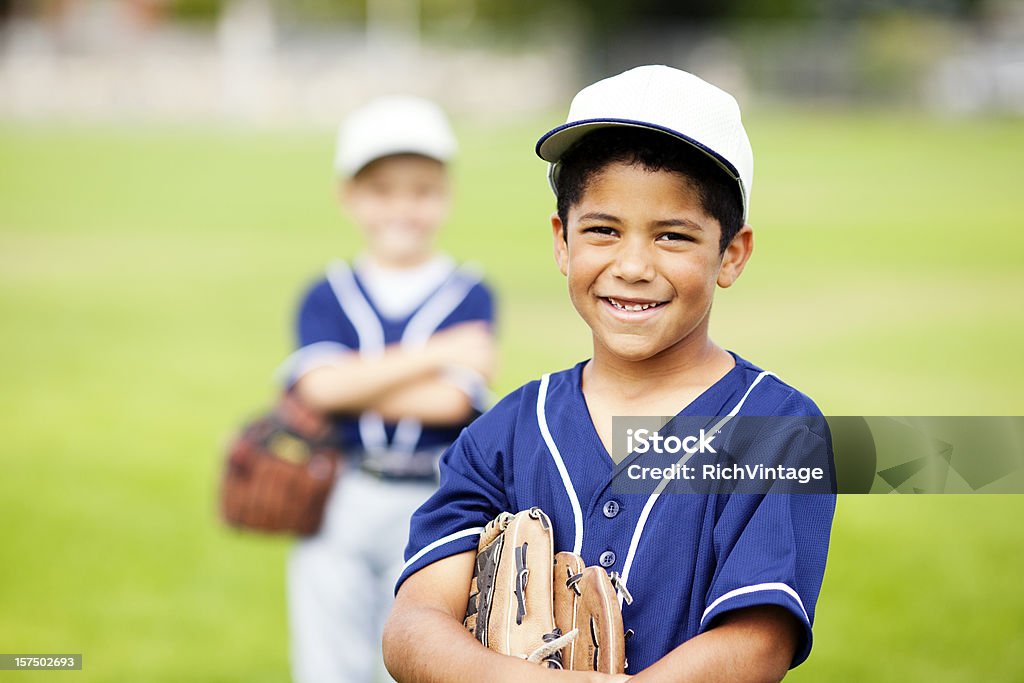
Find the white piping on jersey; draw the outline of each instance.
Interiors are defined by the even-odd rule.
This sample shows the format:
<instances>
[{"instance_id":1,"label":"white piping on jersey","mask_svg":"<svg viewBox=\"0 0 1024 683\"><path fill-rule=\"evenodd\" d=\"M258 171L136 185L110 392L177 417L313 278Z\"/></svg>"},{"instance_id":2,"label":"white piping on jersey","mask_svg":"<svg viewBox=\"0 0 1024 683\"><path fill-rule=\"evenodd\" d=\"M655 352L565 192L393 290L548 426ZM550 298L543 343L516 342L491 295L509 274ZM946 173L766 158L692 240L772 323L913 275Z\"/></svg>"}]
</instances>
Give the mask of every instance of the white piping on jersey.
<instances>
[{"instance_id":1,"label":"white piping on jersey","mask_svg":"<svg viewBox=\"0 0 1024 683\"><path fill-rule=\"evenodd\" d=\"M354 275L346 263L342 261L336 261L328 268L327 278L339 304L355 328L359 341L361 353L365 355L378 355L384 352L385 345L384 332L379 320L356 283Z\"/></svg>"},{"instance_id":2,"label":"white piping on jersey","mask_svg":"<svg viewBox=\"0 0 1024 683\"><path fill-rule=\"evenodd\" d=\"M375 356L384 354L385 344L383 327L356 283L353 273L346 263L337 260L327 270L327 279L341 308L352 323L359 339L359 350L362 355ZM360 416L358 422L361 442L366 450L384 449L387 445L387 436L383 420L379 413L372 411L364 411Z\"/></svg>"},{"instance_id":3,"label":"white piping on jersey","mask_svg":"<svg viewBox=\"0 0 1024 683\"><path fill-rule=\"evenodd\" d=\"M467 367L460 367L454 366L445 370L442 375L445 379L459 388L471 399L471 403L480 413L485 412L491 402L490 393L487 386L487 379L480 373Z\"/></svg>"},{"instance_id":4,"label":"white piping on jersey","mask_svg":"<svg viewBox=\"0 0 1024 683\"><path fill-rule=\"evenodd\" d=\"M762 371L755 379L750 386L741 399L727 416L729 418L736 416L750 394L751 392L766 376L777 377L774 373L767 371ZM723 421L715 428L716 432L719 426L724 425L725 421Z\"/></svg>"},{"instance_id":5,"label":"white piping on jersey","mask_svg":"<svg viewBox=\"0 0 1024 683\"><path fill-rule=\"evenodd\" d=\"M662 479L649 497L642 510L632 537L621 575L621 584L626 585L641 537L652 508L669 482L669 479ZM712 434L718 431L737 414L754 388L767 376L776 376L773 372L762 371L753 381L739 401L727 415L708 431ZM676 463L682 467L694 454L686 454ZM623 602L623 594L619 593L620 608Z\"/></svg>"},{"instance_id":6,"label":"white piping on jersey","mask_svg":"<svg viewBox=\"0 0 1024 683\"><path fill-rule=\"evenodd\" d=\"M385 352L385 339L383 325L359 287L352 271L344 261L336 261L328 268L327 279L340 306L355 328L359 341L359 352L365 355L379 355ZM464 299L481 278L479 270L465 265L459 272L466 273L465 277L458 278L451 276L456 272L454 268L440 289L415 313L403 332L401 342L402 346L422 346L439 326ZM422 424L411 417L400 420L389 445L383 418L376 411L364 411L359 418L360 438L366 450L381 450L389 448L409 453L413 452L422 432Z\"/></svg>"},{"instance_id":7,"label":"white piping on jersey","mask_svg":"<svg viewBox=\"0 0 1024 683\"><path fill-rule=\"evenodd\" d=\"M402 344L424 345L440 325L466 297L470 291L481 279L480 271L471 266L465 266L458 271L461 277L452 277L455 270L447 276L445 283L439 291L416 312L407 324L402 336Z\"/></svg>"},{"instance_id":8,"label":"white piping on jersey","mask_svg":"<svg viewBox=\"0 0 1024 683\"><path fill-rule=\"evenodd\" d=\"M702 627L706 618L715 608L723 602L732 598L756 592L765 591L780 591L785 593L796 601L807 623L810 624L810 619L799 595L794 589L783 583L773 582L771 583L763 583L739 588L729 591L712 602L702 614L700 625Z\"/></svg>"},{"instance_id":9,"label":"white piping on jersey","mask_svg":"<svg viewBox=\"0 0 1024 683\"><path fill-rule=\"evenodd\" d=\"M574 516L575 532L573 551L577 555L581 554L583 535L583 518L579 501L561 455L552 437L548 427L545 411L546 397L550 379L550 374L545 374L541 379L538 394L536 411L538 424L543 438L559 473L570 501Z\"/></svg>"},{"instance_id":10,"label":"white piping on jersey","mask_svg":"<svg viewBox=\"0 0 1024 683\"><path fill-rule=\"evenodd\" d=\"M484 527L475 527L452 533L429 544L416 553L403 565L402 570L403 573L418 560L431 551L445 544L458 539L473 535L479 535L484 529Z\"/></svg>"},{"instance_id":11,"label":"white piping on jersey","mask_svg":"<svg viewBox=\"0 0 1024 683\"><path fill-rule=\"evenodd\" d=\"M414 347L423 346L446 318L463 302L471 290L481 279L480 271L464 267L459 271L464 277L453 277L455 269L448 275L444 285L413 316L406 325L401 341L402 346ZM412 418L404 418L399 421L391 443L391 448L402 452L413 453L422 432L422 423Z\"/></svg>"},{"instance_id":12,"label":"white piping on jersey","mask_svg":"<svg viewBox=\"0 0 1024 683\"><path fill-rule=\"evenodd\" d=\"M410 454L414 452L417 443L422 433L422 426L420 422L414 418L408 417L402 417L397 424L389 446L390 450Z\"/></svg>"}]
</instances>

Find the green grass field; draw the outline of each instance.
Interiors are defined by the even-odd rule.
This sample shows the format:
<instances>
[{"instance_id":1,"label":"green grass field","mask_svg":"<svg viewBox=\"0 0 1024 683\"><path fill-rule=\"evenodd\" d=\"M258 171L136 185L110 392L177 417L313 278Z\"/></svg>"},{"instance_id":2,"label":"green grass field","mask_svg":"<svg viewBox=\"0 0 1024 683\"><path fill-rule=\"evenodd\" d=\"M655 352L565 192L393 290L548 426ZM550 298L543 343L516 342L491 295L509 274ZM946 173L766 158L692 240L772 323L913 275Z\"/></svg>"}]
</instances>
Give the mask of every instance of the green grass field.
<instances>
[{"instance_id":1,"label":"green grass field","mask_svg":"<svg viewBox=\"0 0 1024 683\"><path fill-rule=\"evenodd\" d=\"M299 292L329 258L351 254L357 242L331 201L331 132L132 128L93 128L0 124L0 432L0 521L0 652L84 652L85 671L64 676L82 681L282 681L287 679L283 541L240 536L218 525L214 500L221 445L238 420L272 400L274 367L289 352L292 310ZM754 259L736 288L719 293L712 329L715 339L801 387L830 414L1024 414L1024 315L1024 232L1019 155L1024 144L1021 121L931 121L903 115L775 112L749 118L758 161L751 215L758 239ZM1024 497L864 496L840 499L811 660L788 677L794 681L1024 681ZM501 127L463 126L457 204L443 245L458 256L482 262L500 296L503 358L498 393L587 356L589 338L569 305L551 257L547 219L553 204L531 145L556 117ZM53 674L0 673L2 680L52 680Z\"/></svg>"}]
</instances>

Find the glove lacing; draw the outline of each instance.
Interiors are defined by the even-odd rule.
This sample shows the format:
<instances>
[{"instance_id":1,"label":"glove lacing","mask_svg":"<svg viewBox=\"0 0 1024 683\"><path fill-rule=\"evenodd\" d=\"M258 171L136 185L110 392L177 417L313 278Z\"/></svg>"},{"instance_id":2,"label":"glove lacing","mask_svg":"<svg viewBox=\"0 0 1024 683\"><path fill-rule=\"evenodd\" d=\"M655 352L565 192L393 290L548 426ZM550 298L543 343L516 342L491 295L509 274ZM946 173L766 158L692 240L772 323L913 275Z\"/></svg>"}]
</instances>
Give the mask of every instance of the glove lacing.
<instances>
[{"instance_id":1,"label":"glove lacing","mask_svg":"<svg viewBox=\"0 0 1024 683\"><path fill-rule=\"evenodd\" d=\"M561 650L575 640L579 633L578 629L574 629L563 635L557 626L553 631L543 636L544 643L526 658L528 662L545 664L552 669L563 669Z\"/></svg>"},{"instance_id":2,"label":"glove lacing","mask_svg":"<svg viewBox=\"0 0 1024 683\"><path fill-rule=\"evenodd\" d=\"M633 599L630 593L627 589L625 583L618 572L611 572L608 576L613 587L619 595L621 595L626 604L631 605L633 601Z\"/></svg>"}]
</instances>

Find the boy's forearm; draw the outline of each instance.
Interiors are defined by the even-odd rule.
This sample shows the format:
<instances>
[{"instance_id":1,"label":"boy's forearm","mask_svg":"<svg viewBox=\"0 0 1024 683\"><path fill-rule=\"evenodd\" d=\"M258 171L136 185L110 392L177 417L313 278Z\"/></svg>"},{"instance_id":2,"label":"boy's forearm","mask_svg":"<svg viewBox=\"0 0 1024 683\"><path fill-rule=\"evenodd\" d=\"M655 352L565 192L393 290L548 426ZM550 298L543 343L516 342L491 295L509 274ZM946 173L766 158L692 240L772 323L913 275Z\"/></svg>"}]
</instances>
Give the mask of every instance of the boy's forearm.
<instances>
[{"instance_id":1,"label":"boy's forearm","mask_svg":"<svg viewBox=\"0 0 1024 683\"><path fill-rule=\"evenodd\" d=\"M780 607L765 606L748 608L724 615L721 625L697 636L676 648L654 664L631 679L637 683L776 683L782 680L789 668L799 636L795 618Z\"/></svg>"},{"instance_id":2,"label":"boy's forearm","mask_svg":"<svg viewBox=\"0 0 1024 683\"><path fill-rule=\"evenodd\" d=\"M413 352L394 346L378 357L368 357L355 354L340 357L335 363L311 370L298 381L296 388L301 398L315 408L325 412L359 412L373 407L389 393L404 385L433 377L443 367L437 358L420 350Z\"/></svg>"},{"instance_id":3,"label":"boy's forearm","mask_svg":"<svg viewBox=\"0 0 1024 683\"><path fill-rule=\"evenodd\" d=\"M391 675L400 683L502 683L610 683L616 679L606 675L549 670L523 660L495 653L485 648L451 615L433 607L396 604L385 628L383 644L384 660Z\"/></svg>"},{"instance_id":4,"label":"boy's forearm","mask_svg":"<svg viewBox=\"0 0 1024 683\"><path fill-rule=\"evenodd\" d=\"M373 407L388 422L396 422L406 417L413 418L427 426L453 426L465 424L473 413L473 404L465 391L446 379L438 377L420 380L407 386L400 387L383 396Z\"/></svg>"}]
</instances>

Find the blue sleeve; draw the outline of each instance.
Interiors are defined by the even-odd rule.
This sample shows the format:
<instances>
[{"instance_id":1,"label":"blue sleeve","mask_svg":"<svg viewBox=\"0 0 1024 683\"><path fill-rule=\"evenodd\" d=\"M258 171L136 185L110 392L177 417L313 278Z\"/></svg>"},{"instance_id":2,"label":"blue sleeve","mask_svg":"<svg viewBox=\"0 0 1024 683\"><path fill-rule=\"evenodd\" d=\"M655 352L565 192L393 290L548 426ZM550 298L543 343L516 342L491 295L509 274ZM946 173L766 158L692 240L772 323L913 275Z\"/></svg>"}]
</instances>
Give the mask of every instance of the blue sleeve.
<instances>
[{"instance_id":1,"label":"blue sleeve","mask_svg":"<svg viewBox=\"0 0 1024 683\"><path fill-rule=\"evenodd\" d=\"M405 551L406 562L395 588L396 592L405 580L420 569L441 559L477 548L479 534L485 525L499 514L510 509L505 490L501 449L492 444L482 448L468 428L464 430L442 457L440 464L440 484L438 489L413 515L410 521L409 541Z\"/></svg>"},{"instance_id":2,"label":"blue sleeve","mask_svg":"<svg viewBox=\"0 0 1024 683\"><path fill-rule=\"evenodd\" d=\"M714 578L706 599L700 626L701 633L709 628L715 619L728 611L756 605L775 604L790 611L803 626L803 634L791 666L796 666L808 657L812 643L812 627L816 602L821 589L836 498L830 494L786 494L770 493L766 495L741 495L721 496L714 532L714 548L717 564ZM805 431L794 435L794 439L821 440L823 436ZM821 444L793 444L792 448L821 448Z\"/></svg>"},{"instance_id":3,"label":"blue sleeve","mask_svg":"<svg viewBox=\"0 0 1024 683\"><path fill-rule=\"evenodd\" d=\"M313 369L329 362L340 354L357 350L359 345L355 328L345 315L328 281L320 280L307 291L299 307L296 322L296 351L288 357L279 371L286 385L291 386L303 375Z\"/></svg>"}]
</instances>

